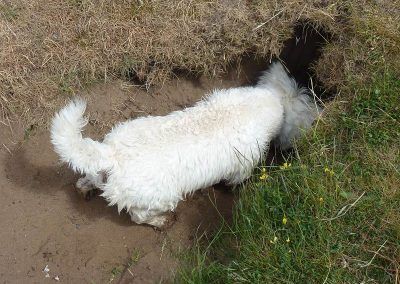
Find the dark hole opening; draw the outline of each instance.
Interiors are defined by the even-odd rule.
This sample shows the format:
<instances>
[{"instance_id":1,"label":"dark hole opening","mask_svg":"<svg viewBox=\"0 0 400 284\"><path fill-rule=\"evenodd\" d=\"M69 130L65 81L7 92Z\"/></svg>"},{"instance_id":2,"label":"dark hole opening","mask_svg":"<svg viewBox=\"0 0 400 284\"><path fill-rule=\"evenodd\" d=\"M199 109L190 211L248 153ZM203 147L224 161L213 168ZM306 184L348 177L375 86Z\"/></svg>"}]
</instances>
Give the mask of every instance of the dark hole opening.
<instances>
[{"instance_id":1,"label":"dark hole opening","mask_svg":"<svg viewBox=\"0 0 400 284\"><path fill-rule=\"evenodd\" d=\"M323 30L322 28L317 28L311 24L306 22L300 22L294 29L293 37L288 40L284 43L284 47L280 55L280 59L284 61L291 74L296 80L300 84L309 88L313 88L314 92L320 99L324 101L332 98L333 93L325 91L321 82L317 78L312 68L313 63L319 59L322 53L322 49L331 39L331 35ZM311 86L311 80L313 84Z\"/></svg>"},{"instance_id":2,"label":"dark hole opening","mask_svg":"<svg viewBox=\"0 0 400 284\"><path fill-rule=\"evenodd\" d=\"M315 28L312 24L305 22L300 22L295 26L293 36L285 42L279 58L287 68L291 76L295 78L296 82L303 87L313 88L316 95L323 101L331 99L335 93L326 91L314 72L312 66L318 60L322 53L322 49L331 38L330 34L326 32L321 28ZM254 55L245 55L240 60L240 64L246 75L247 80L245 84L252 85L256 83L262 71L267 70L271 62L269 58L262 58L254 59ZM273 58L272 61L277 60L277 58Z\"/></svg>"}]
</instances>

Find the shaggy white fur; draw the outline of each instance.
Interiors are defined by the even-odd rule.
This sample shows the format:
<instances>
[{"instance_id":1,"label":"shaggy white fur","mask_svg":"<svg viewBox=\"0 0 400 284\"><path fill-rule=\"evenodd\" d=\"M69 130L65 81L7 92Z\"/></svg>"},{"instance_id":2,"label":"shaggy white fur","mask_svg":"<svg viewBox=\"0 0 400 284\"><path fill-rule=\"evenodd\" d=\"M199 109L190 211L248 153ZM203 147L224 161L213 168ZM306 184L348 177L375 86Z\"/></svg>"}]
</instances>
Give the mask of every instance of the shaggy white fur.
<instances>
[{"instance_id":1,"label":"shaggy white fur","mask_svg":"<svg viewBox=\"0 0 400 284\"><path fill-rule=\"evenodd\" d=\"M298 87L295 81L289 77L280 63L275 63L261 77L256 86L216 90L192 107L173 112L165 116L148 116L126 121L115 126L110 133L106 135L102 143L88 138L82 138L81 131L88 121L84 117L86 103L82 100L76 99L54 116L51 129L51 140L62 161L68 163L75 171L86 174L76 184L85 193L93 188L98 188L103 191L102 196L112 205L117 204L119 212L125 208L135 223L145 223L159 227L163 225L166 219L163 213L174 210L181 199L196 190L210 186L223 180L231 184L237 184L248 178L254 168L268 149L270 142L274 139L284 148L289 147L291 140L300 134L300 129L310 127L318 112L317 108L304 89Z\"/></svg>"}]
</instances>

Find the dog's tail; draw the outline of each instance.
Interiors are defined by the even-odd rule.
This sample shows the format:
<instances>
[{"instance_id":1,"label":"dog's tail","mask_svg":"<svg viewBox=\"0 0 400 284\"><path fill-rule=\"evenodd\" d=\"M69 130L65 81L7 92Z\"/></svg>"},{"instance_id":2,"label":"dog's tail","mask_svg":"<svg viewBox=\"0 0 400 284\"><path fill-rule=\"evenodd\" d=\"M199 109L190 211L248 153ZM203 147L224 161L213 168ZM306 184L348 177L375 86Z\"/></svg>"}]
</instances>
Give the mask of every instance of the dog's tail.
<instances>
[{"instance_id":1,"label":"dog's tail","mask_svg":"<svg viewBox=\"0 0 400 284\"><path fill-rule=\"evenodd\" d=\"M100 171L106 171L112 168L111 159L111 150L108 145L95 141L89 138L82 138L81 132L84 126L88 123L88 119L83 116L86 108L86 102L81 99L75 99L57 113L53 119L51 127L51 141L57 153L62 161L69 164L75 171L90 174L96 174Z\"/></svg>"},{"instance_id":2,"label":"dog's tail","mask_svg":"<svg viewBox=\"0 0 400 284\"><path fill-rule=\"evenodd\" d=\"M292 144L292 140L300 135L302 130L310 128L313 122L320 113L320 109L310 96L307 88L300 88L294 79L289 76L280 62L275 62L271 66L260 78L257 85L260 87L268 87L281 98L284 110L284 120L279 134L275 139L275 141L281 149L285 149L290 148Z\"/></svg>"}]
</instances>

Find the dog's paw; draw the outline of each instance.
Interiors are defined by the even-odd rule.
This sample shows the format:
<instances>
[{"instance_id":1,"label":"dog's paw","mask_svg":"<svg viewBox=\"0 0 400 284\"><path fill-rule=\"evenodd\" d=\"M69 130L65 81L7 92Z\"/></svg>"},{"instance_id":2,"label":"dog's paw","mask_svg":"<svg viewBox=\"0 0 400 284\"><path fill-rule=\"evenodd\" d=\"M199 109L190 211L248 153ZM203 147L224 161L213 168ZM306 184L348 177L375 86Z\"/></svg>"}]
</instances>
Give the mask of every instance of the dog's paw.
<instances>
[{"instance_id":1,"label":"dog's paw","mask_svg":"<svg viewBox=\"0 0 400 284\"><path fill-rule=\"evenodd\" d=\"M158 226L153 225L156 230L158 230L163 231L168 229L172 227L176 221L177 220L177 216L175 212L172 212L167 215L162 217L162 224L161 221L158 225ZM160 218L161 216L159 217L156 218Z\"/></svg>"},{"instance_id":2,"label":"dog's paw","mask_svg":"<svg viewBox=\"0 0 400 284\"><path fill-rule=\"evenodd\" d=\"M84 199L88 201L90 200L97 195L97 189L95 188L93 189L92 189L88 191L84 194L81 192L82 196L83 194Z\"/></svg>"},{"instance_id":3,"label":"dog's paw","mask_svg":"<svg viewBox=\"0 0 400 284\"><path fill-rule=\"evenodd\" d=\"M77 188L78 193L86 200L88 201L92 199L95 195L96 197L97 189L87 189Z\"/></svg>"},{"instance_id":4,"label":"dog's paw","mask_svg":"<svg viewBox=\"0 0 400 284\"><path fill-rule=\"evenodd\" d=\"M150 225L159 229L162 229L167 220L167 217L165 216L155 216L157 217L153 217L148 223Z\"/></svg>"},{"instance_id":5,"label":"dog's paw","mask_svg":"<svg viewBox=\"0 0 400 284\"><path fill-rule=\"evenodd\" d=\"M76 188L79 194L81 194L85 200L89 200L96 195L96 189L93 185L90 180L84 177L83 177L79 179L76 184Z\"/></svg>"}]
</instances>

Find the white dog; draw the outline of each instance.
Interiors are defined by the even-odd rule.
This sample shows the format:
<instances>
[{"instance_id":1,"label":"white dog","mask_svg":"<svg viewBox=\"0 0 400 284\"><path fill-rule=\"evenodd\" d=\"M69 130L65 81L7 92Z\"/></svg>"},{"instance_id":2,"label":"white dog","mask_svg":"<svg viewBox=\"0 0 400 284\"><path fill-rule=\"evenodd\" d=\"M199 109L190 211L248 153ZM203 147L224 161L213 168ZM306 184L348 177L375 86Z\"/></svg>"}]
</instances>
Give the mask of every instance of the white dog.
<instances>
[{"instance_id":1,"label":"white dog","mask_svg":"<svg viewBox=\"0 0 400 284\"><path fill-rule=\"evenodd\" d=\"M135 223L145 223L159 227L167 220L164 213L174 210L181 199L197 190L224 181L230 184L237 184L247 179L268 148L273 139L284 148L289 147L292 139L300 134L300 129L309 128L318 113L318 109L307 94L306 89L299 88L294 80L289 77L280 63L275 63L261 77L256 86L216 90L192 107L173 112L165 116L148 116L130 120L116 125L101 143L88 138L82 138L81 130L88 123L84 115L86 104L83 100L74 100L54 117L51 129L51 140L62 161L67 163L77 172L84 173L85 177L78 179L77 186L84 194L96 187L103 191L102 196L112 205L117 204L119 212L125 208Z\"/></svg>"}]
</instances>

